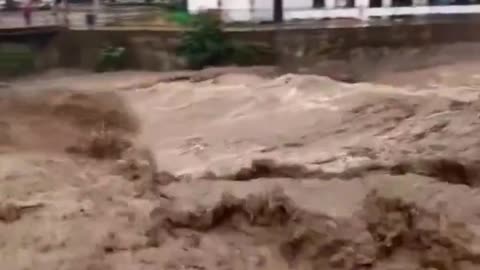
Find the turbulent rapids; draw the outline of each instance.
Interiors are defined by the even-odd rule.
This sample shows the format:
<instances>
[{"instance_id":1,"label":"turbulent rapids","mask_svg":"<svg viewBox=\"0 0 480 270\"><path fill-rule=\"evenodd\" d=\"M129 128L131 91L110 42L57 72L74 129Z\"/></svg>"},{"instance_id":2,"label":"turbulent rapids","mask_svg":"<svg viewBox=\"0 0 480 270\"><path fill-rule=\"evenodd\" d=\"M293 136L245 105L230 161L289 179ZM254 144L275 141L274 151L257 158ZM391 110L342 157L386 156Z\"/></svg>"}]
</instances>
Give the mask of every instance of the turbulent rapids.
<instances>
[{"instance_id":1,"label":"turbulent rapids","mask_svg":"<svg viewBox=\"0 0 480 270\"><path fill-rule=\"evenodd\" d=\"M478 62L466 62L385 73L368 82L346 83L315 75L281 74L268 67L219 69L163 74L148 72L129 72L102 74L47 74L2 85L0 93L0 258L3 268L12 270L205 269L275 269L470 270L480 268L480 196L478 192L480 167L480 112Z\"/></svg>"}]
</instances>

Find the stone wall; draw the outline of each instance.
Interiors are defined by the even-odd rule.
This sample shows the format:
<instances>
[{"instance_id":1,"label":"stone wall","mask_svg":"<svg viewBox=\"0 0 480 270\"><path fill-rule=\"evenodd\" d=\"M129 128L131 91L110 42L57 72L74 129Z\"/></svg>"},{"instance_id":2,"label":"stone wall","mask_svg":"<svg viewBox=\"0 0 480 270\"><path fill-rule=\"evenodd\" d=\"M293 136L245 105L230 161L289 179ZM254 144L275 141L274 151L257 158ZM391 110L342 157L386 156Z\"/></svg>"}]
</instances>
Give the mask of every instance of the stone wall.
<instances>
[{"instance_id":1,"label":"stone wall","mask_svg":"<svg viewBox=\"0 0 480 270\"><path fill-rule=\"evenodd\" d=\"M379 58L393 50L401 50L401 48L418 48L447 43L462 42L476 42L480 40L480 20L463 20L454 22L442 23L396 24L362 27L311 28L279 29L259 28L247 31L232 31L228 33L233 39L253 44L266 52L267 57L259 58L259 64L274 64L291 71L300 71L304 70L320 73L334 73L338 76L352 76L343 74L337 70L345 70L345 63L351 63L353 58L369 58L368 54L374 51L374 58ZM39 55L38 66L42 68L60 67L93 69L103 49L109 46L124 46L127 50L128 67L132 69L143 69L165 71L185 68L185 62L175 53L181 33L174 31L122 30L102 30L86 31L64 31L51 38L47 46L43 46Z\"/></svg>"},{"instance_id":2,"label":"stone wall","mask_svg":"<svg viewBox=\"0 0 480 270\"><path fill-rule=\"evenodd\" d=\"M49 50L57 52L57 65L63 67L92 69L97 62L102 50L109 46L121 46L126 48L127 56L127 67L134 69L143 69L164 71L182 68L184 65L183 61L176 55L175 50L179 40L179 33L172 31L71 31L67 31L57 36L50 44Z\"/></svg>"},{"instance_id":3,"label":"stone wall","mask_svg":"<svg viewBox=\"0 0 480 270\"><path fill-rule=\"evenodd\" d=\"M50 55L50 51L57 52L56 47L52 50L48 50L55 36L58 35L60 29L53 27L40 27L38 28L19 28L21 29L9 28L0 30L0 78L22 75L26 73L56 65L58 64L54 56Z\"/></svg>"},{"instance_id":4,"label":"stone wall","mask_svg":"<svg viewBox=\"0 0 480 270\"><path fill-rule=\"evenodd\" d=\"M458 22L424 24L398 24L352 28L297 29L277 31L271 37L267 37L275 51L278 66L283 67L286 71L314 73L325 75L341 80L350 81L367 80L381 69L408 69L417 68L421 65L430 66L438 64L433 58L422 57L422 53L430 53L438 48L447 44L470 42L480 42L480 21L460 21ZM480 57L480 50L474 54L457 54L453 57L463 58ZM410 55L413 51L417 51L414 55Z\"/></svg>"},{"instance_id":5,"label":"stone wall","mask_svg":"<svg viewBox=\"0 0 480 270\"><path fill-rule=\"evenodd\" d=\"M372 26L360 28L336 28L293 30L284 30L277 33L274 38L274 44L276 44L278 58L281 64L286 63L290 64L295 63L301 66L308 66L317 61L326 57L331 58L342 58L347 53L354 49L361 48L387 48L420 47L435 45L446 43L463 42L475 42L480 41L480 23L467 23L431 24L397 24L377 26Z\"/></svg>"}]
</instances>

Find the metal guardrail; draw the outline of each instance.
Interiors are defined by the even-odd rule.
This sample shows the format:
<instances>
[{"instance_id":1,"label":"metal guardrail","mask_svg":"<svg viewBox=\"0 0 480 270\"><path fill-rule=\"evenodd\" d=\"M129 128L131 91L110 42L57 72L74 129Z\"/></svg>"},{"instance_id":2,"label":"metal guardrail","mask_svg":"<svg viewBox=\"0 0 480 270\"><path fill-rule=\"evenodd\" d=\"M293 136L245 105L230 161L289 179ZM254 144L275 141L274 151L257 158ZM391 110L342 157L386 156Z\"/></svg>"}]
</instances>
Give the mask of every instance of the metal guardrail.
<instances>
[{"instance_id":1,"label":"metal guardrail","mask_svg":"<svg viewBox=\"0 0 480 270\"><path fill-rule=\"evenodd\" d=\"M84 6L73 6L68 9L48 10L43 10L33 11L32 16L32 21L31 25L26 25L21 11L7 12L0 12L0 28L18 28L25 27L48 26L65 26L74 29L86 29L89 27L86 19L87 14L92 13L92 8L89 6L82 5ZM145 21L159 15L161 10L157 8L145 7L118 7L102 6L97 12L95 23L95 26L99 27L113 25L122 25L123 22Z\"/></svg>"}]
</instances>

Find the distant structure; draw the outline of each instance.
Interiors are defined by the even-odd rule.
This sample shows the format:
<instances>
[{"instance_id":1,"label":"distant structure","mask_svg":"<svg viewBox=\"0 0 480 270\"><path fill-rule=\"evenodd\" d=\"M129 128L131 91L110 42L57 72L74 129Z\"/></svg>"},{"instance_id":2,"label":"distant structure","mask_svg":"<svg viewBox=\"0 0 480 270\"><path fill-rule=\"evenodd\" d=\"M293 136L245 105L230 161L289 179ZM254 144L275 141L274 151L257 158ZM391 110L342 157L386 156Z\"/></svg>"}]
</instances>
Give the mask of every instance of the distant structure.
<instances>
[{"instance_id":1,"label":"distant structure","mask_svg":"<svg viewBox=\"0 0 480 270\"><path fill-rule=\"evenodd\" d=\"M334 18L351 18L365 20L371 17L381 17L436 14L467 14L480 13L480 0L280 0L283 11L281 16L284 21ZM275 20L275 15L279 12L274 12L278 6L278 0L188 0L187 6L190 13L197 13L203 10L218 10L223 21L228 22L271 22Z\"/></svg>"}]
</instances>

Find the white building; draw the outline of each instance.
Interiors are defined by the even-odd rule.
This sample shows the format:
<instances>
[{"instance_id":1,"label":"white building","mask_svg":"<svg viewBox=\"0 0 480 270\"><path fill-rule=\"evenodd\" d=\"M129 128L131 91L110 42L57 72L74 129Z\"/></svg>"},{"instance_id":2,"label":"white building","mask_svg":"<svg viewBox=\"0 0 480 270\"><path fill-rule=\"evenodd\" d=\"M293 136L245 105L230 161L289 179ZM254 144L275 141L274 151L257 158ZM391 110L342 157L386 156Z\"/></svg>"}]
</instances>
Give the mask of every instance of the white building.
<instances>
[{"instance_id":1,"label":"white building","mask_svg":"<svg viewBox=\"0 0 480 270\"><path fill-rule=\"evenodd\" d=\"M480 5L474 4L458 4L459 1L475 1L473 0L283 0L284 16L285 21L300 19L348 18L354 18L365 20L371 17L383 17L395 15L450 14L461 14L480 13ZM222 15L222 19L227 22L248 22L273 21L274 0L188 0L188 9L190 13L197 13L203 10L213 9L220 10ZM429 5L429 2L434 3L449 3L449 5ZM403 6L392 6L395 2L401 2Z\"/></svg>"}]
</instances>

